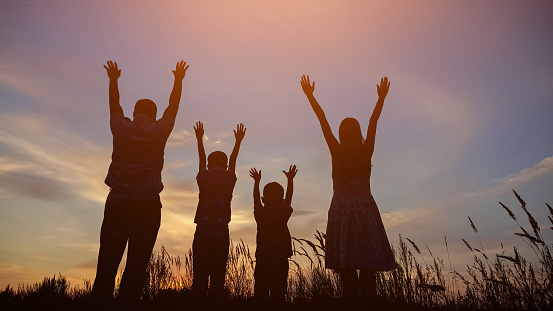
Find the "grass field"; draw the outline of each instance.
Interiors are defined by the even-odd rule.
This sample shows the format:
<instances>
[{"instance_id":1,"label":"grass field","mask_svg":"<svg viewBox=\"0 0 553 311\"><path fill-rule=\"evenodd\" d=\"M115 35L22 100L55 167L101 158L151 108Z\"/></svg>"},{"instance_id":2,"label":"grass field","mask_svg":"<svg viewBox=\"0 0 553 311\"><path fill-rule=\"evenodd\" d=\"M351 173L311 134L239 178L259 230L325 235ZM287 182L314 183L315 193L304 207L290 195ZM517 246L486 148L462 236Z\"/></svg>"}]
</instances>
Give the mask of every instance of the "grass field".
<instances>
[{"instance_id":1,"label":"grass field","mask_svg":"<svg viewBox=\"0 0 553 311\"><path fill-rule=\"evenodd\" d=\"M434 257L430 251L431 260L424 260L417 244L409 239L400 237L394 251L398 266L394 271L377 273L379 302L377 306L366 306L373 310L553 310L553 259L551 252L553 245L544 240L538 223L527 209L525 201L514 192L530 224L527 228L521 225L510 208L501 203L500 205L519 226L520 232L513 233L522 238L533 252L536 258L524 258L516 248L497 254L487 254L481 244L476 246L462 240L473 255L473 260L464 272L452 269L448 258ZM293 238L294 254L290 260L290 268L286 310L347 310L341 297L342 287L339 277L324 267L325 241L324 233L316 231L313 239ZM190 290L192 281L192 250L182 257L171 255L163 248L153 254L148 269L146 285L140 306L140 310L166 310L187 309L191 302ZM85 281L83 285L73 287L62 274L31 284L6 287L0 294L0 310L81 310L86 308L92 285L90 281ZM226 277L225 309L253 310L253 272L255 261L247 245L241 241L231 244ZM547 223L552 225L544 230L553 230L553 208L546 203L550 215ZM478 229L469 217L470 224L479 241ZM416 258L423 258L422 263ZM447 249L448 241L444 240Z\"/></svg>"}]
</instances>

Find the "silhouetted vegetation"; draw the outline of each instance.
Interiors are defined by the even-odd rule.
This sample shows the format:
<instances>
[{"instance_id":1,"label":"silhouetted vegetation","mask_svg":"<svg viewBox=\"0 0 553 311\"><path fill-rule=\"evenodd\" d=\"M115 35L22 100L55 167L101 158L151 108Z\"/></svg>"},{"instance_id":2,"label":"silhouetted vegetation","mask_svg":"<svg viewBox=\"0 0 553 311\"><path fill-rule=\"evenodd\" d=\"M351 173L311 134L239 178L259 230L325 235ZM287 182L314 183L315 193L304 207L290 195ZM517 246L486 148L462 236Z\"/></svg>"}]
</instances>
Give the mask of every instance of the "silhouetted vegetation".
<instances>
[{"instance_id":1,"label":"silhouetted vegetation","mask_svg":"<svg viewBox=\"0 0 553 311\"><path fill-rule=\"evenodd\" d=\"M522 226L509 207L500 203L507 213L519 226L521 232L516 232L534 253L534 258L524 258L517 248L494 254L487 253L481 243L476 246L462 240L473 256L472 262L464 272L455 271L449 263L449 258L435 257L428 248L431 260L424 258L420 249L414 241L400 236L398 245L393 249L398 266L394 271L377 273L379 308L391 310L553 310L553 259L551 252L553 245L544 240L538 221L529 212L523 199L514 192L529 223L529 227ZM324 233L317 231L313 239L293 238L294 254L291 260L287 298L289 309L343 309L341 280L334 273L324 268L325 240ZM159 252L154 252L150 261L147 280L140 306L141 310L160 310L164 308L185 308L192 300L190 292L192 276L192 251L183 256L171 256L163 246ZM0 294L0 309L5 310L29 310L44 309L50 306L57 310L79 310L85 308L91 289L90 281L85 281L84 286L72 287L64 276L60 274L31 285L19 285L16 289L8 285ZM253 309L253 274L255 262L247 245L241 241L235 245L231 243L225 285L225 305L232 309ZM546 204L550 214L547 219L552 225L546 230L553 230L553 208ZM478 229L469 217L469 222L479 242ZM448 239L443 241L448 250Z\"/></svg>"}]
</instances>

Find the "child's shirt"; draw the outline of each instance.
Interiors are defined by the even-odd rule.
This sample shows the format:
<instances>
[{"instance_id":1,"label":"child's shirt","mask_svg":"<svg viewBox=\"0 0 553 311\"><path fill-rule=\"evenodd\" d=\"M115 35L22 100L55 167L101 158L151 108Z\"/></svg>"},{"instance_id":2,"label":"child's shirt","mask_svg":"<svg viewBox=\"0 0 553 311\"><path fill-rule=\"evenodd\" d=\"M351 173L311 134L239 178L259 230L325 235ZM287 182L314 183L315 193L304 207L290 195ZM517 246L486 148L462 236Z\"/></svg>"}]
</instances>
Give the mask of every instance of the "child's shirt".
<instances>
[{"instance_id":1,"label":"child's shirt","mask_svg":"<svg viewBox=\"0 0 553 311\"><path fill-rule=\"evenodd\" d=\"M257 246L255 255L257 259L280 259L292 256L291 236L288 228L287 223L293 211L292 206L282 203L277 205L264 205L254 206L254 216L257 223Z\"/></svg>"},{"instance_id":2,"label":"child's shirt","mask_svg":"<svg viewBox=\"0 0 553 311\"><path fill-rule=\"evenodd\" d=\"M199 200L194 221L196 224L208 222L215 223L228 224L231 219L231 204L233 189L237 180L235 173L222 169L212 169L214 170L201 169L196 177L199 190Z\"/></svg>"}]
</instances>

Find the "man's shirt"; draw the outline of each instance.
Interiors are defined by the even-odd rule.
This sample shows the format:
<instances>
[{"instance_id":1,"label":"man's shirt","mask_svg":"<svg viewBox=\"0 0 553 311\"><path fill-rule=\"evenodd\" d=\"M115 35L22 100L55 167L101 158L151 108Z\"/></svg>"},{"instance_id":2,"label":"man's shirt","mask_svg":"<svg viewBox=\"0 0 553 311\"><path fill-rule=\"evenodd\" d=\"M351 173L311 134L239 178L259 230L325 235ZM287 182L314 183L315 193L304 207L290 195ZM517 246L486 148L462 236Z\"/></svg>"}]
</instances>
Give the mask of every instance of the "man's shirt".
<instances>
[{"instance_id":1,"label":"man's shirt","mask_svg":"<svg viewBox=\"0 0 553 311\"><path fill-rule=\"evenodd\" d=\"M134 193L161 192L163 188L161 173L164 162L164 149L168 138L174 126L175 117L170 114L165 114L161 119L154 121L144 114L137 114L132 121L119 112L111 115L110 122L111 131L113 136L113 148L112 159L105 182L111 189L128 191Z\"/></svg>"}]
</instances>

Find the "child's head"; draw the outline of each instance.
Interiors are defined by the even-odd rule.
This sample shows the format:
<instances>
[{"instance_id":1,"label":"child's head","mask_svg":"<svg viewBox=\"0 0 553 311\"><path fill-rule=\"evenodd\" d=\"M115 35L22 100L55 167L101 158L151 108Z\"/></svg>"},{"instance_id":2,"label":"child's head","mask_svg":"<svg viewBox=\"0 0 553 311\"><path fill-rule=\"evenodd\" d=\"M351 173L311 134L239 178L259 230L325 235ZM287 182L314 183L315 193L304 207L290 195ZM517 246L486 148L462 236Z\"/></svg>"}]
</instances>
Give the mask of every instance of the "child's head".
<instances>
[{"instance_id":1,"label":"child's head","mask_svg":"<svg viewBox=\"0 0 553 311\"><path fill-rule=\"evenodd\" d=\"M263 189L263 198L262 196L263 203L268 204L279 204L283 202L284 200L284 189L279 183L275 182L271 182L271 183L266 184L264 188Z\"/></svg>"},{"instance_id":2,"label":"child's head","mask_svg":"<svg viewBox=\"0 0 553 311\"><path fill-rule=\"evenodd\" d=\"M228 159L226 154L224 152L220 151L214 151L208 156L207 161L207 166L208 170L211 170L216 168L220 168L226 170L227 168L227 163Z\"/></svg>"},{"instance_id":3,"label":"child's head","mask_svg":"<svg viewBox=\"0 0 553 311\"><path fill-rule=\"evenodd\" d=\"M341 123L339 128L339 132L340 144L345 147L352 147L361 145L363 142L363 138L359 122L353 118L345 118Z\"/></svg>"},{"instance_id":4,"label":"child's head","mask_svg":"<svg viewBox=\"0 0 553 311\"><path fill-rule=\"evenodd\" d=\"M151 118L153 122L154 120L155 122L157 115L157 107L155 103L151 100L147 99L141 99L136 102L133 114L134 117L138 114L144 114Z\"/></svg>"}]
</instances>

